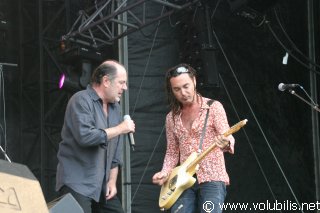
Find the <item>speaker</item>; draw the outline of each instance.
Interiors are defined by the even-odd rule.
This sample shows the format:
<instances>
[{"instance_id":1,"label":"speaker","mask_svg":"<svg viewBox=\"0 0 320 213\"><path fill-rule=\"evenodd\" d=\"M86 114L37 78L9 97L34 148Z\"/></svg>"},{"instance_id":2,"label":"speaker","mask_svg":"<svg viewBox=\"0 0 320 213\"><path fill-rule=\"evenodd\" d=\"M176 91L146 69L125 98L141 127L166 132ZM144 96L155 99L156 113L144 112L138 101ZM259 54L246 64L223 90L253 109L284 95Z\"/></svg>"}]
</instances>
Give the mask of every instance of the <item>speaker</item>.
<instances>
[{"instance_id":1,"label":"speaker","mask_svg":"<svg viewBox=\"0 0 320 213\"><path fill-rule=\"evenodd\" d=\"M83 209L81 207L75 199L70 193L68 193L54 200L47 204L50 213L84 213Z\"/></svg>"},{"instance_id":2,"label":"speaker","mask_svg":"<svg viewBox=\"0 0 320 213\"><path fill-rule=\"evenodd\" d=\"M24 165L16 163L10 163L6 161L0 159L0 212L11 213L23 212L24 213L48 213L48 209L45 201L41 187L38 181L28 168Z\"/></svg>"},{"instance_id":3,"label":"speaker","mask_svg":"<svg viewBox=\"0 0 320 213\"><path fill-rule=\"evenodd\" d=\"M184 24L180 24L181 30L179 30L177 35L180 39L179 46L179 52L180 62L188 64L196 70L197 82L197 88L200 89L206 88L219 87L219 77L217 56L218 52L218 46L216 41L213 37L212 30L211 21L210 17L211 13L209 6L203 5L197 9L200 11L195 15L191 13L182 19L183 23Z\"/></svg>"}]
</instances>

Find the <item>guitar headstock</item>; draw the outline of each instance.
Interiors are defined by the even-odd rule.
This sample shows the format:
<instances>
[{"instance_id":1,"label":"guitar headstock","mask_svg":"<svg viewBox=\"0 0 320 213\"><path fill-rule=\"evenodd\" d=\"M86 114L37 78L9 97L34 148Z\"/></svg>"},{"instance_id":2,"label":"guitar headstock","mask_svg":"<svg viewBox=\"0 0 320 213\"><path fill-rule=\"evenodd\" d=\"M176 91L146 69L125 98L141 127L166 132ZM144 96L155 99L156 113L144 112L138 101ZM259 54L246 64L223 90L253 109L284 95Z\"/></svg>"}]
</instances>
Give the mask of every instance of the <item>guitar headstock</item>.
<instances>
[{"instance_id":1,"label":"guitar headstock","mask_svg":"<svg viewBox=\"0 0 320 213\"><path fill-rule=\"evenodd\" d=\"M231 135L232 134L237 131L247 123L248 121L249 120L245 119L241 121L232 126L228 131L223 134L225 136Z\"/></svg>"}]
</instances>

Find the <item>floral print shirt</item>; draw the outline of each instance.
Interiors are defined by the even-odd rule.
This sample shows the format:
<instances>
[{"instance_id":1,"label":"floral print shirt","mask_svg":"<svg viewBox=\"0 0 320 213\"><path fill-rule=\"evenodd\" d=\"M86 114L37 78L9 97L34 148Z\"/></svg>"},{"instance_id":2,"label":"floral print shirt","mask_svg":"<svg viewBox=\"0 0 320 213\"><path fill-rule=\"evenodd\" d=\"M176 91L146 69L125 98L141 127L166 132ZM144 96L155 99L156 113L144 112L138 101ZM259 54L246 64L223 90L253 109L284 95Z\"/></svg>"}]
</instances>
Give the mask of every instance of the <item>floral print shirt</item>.
<instances>
[{"instance_id":1,"label":"floral print shirt","mask_svg":"<svg viewBox=\"0 0 320 213\"><path fill-rule=\"evenodd\" d=\"M225 111L222 105L219 101L214 101L209 107L207 103L210 99L204 97L200 97L202 104L198 117L193 121L191 130L187 130L183 125L181 118L181 112L173 118L172 111L167 114L166 119L166 126L167 148L162 171L168 175L178 164L179 161L181 165L193 152L198 151L208 107L209 109L209 113L206 130L202 145L202 150L206 150L212 143L215 136L223 134L230 128L227 119ZM229 177L226 171L225 164L224 154L223 150L218 147L216 147L200 161L198 170L196 171L198 182L200 183L212 181L222 181L229 185ZM227 152L234 153L234 145L235 141L232 135L228 136L230 142L230 148Z\"/></svg>"}]
</instances>

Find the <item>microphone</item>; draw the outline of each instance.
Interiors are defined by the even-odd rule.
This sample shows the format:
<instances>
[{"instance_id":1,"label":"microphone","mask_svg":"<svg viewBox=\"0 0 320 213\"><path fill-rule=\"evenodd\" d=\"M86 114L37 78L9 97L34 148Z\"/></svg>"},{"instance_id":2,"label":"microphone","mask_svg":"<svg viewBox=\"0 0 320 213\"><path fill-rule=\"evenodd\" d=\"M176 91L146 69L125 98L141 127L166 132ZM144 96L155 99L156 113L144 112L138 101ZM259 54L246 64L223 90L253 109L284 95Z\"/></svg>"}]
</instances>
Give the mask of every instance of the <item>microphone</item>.
<instances>
[{"instance_id":1,"label":"microphone","mask_svg":"<svg viewBox=\"0 0 320 213\"><path fill-rule=\"evenodd\" d=\"M135 150L134 147L135 147L135 143L134 139L133 134L131 131L130 133L128 133L129 142L131 147L133 151ZM131 119L130 115L124 115L124 120L131 120Z\"/></svg>"},{"instance_id":2,"label":"microphone","mask_svg":"<svg viewBox=\"0 0 320 213\"><path fill-rule=\"evenodd\" d=\"M287 84L281 83L278 85L278 89L281 91L284 91L288 89L291 89L296 87L300 87L300 85L298 84Z\"/></svg>"}]
</instances>

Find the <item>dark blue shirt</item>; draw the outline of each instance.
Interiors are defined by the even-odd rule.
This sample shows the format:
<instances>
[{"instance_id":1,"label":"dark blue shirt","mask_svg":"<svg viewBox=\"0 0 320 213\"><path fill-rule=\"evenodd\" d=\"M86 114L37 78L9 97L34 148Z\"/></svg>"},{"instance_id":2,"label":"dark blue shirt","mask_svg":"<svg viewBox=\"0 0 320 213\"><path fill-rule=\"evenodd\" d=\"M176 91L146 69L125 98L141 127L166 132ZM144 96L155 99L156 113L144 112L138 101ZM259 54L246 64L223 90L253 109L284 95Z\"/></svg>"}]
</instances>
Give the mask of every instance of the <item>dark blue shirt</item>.
<instances>
[{"instance_id":1,"label":"dark blue shirt","mask_svg":"<svg viewBox=\"0 0 320 213\"><path fill-rule=\"evenodd\" d=\"M110 169L122 164L122 147L123 139L120 135L109 140L107 135L104 129L116 126L121 122L120 107L118 103L113 103L108 105L108 116L103 112L102 101L92 87L88 86L86 90L80 91L73 95L70 99L67 106L65 114L64 123L61 134L62 140L59 145L59 150L57 155L59 162L57 167L56 186L57 191L64 185L83 195L91 198L98 202L102 191L105 191L105 185L109 178Z\"/></svg>"}]
</instances>

